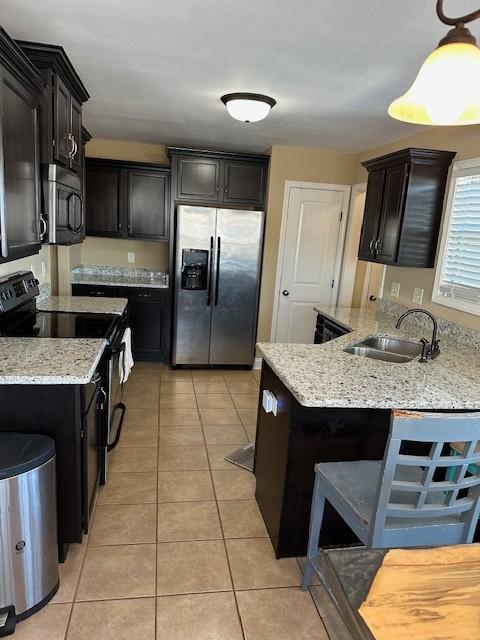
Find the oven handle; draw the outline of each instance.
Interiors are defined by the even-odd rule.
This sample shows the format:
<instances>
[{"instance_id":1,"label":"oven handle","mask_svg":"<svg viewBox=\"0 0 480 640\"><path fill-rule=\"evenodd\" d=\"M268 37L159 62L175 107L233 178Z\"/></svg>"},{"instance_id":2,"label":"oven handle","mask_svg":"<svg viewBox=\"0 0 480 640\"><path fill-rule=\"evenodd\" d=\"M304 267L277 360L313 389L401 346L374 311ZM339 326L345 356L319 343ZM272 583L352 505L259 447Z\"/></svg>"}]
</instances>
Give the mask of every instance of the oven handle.
<instances>
[{"instance_id":1,"label":"oven handle","mask_svg":"<svg viewBox=\"0 0 480 640\"><path fill-rule=\"evenodd\" d=\"M115 347L110 349L110 355L115 355L121 353L125 351L126 345L123 341L119 347Z\"/></svg>"},{"instance_id":2,"label":"oven handle","mask_svg":"<svg viewBox=\"0 0 480 640\"><path fill-rule=\"evenodd\" d=\"M114 356L125 352L126 345L125 342L122 342L119 347L114 347L110 349L110 359ZM123 385L124 384L125 374L125 360L123 357L122 364L122 370L123 372L121 384Z\"/></svg>"},{"instance_id":3,"label":"oven handle","mask_svg":"<svg viewBox=\"0 0 480 640\"><path fill-rule=\"evenodd\" d=\"M120 438L124 420L126 411L126 406L123 402L119 402L113 407L112 418L116 411L120 409L121 413L120 420L115 439L112 443L107 443L107 452L111 451L118 445Z\"/></svg>"}]
</instances>

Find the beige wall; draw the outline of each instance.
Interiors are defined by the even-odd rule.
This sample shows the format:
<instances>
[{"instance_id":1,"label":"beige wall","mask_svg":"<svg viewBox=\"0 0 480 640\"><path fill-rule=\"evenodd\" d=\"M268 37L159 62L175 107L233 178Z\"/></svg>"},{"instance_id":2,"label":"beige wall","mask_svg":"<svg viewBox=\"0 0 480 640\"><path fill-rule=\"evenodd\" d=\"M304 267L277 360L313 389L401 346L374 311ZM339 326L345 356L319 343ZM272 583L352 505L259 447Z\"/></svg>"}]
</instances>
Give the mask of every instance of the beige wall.
<instances>
[{"instance_id":1,"label":"beige wall","mask_svg":"<svg viewBox=\"0 0 480 640\"><path fill-rule=\"evenodd\" d=\"M318 182L347 185L352 184L355 180L355 174L359 157L355 154L343 153L331 150L273 145L271 152L268 192L263 269L260 296L258 331L257 341L270 341L270 336L280 233L282 215L285 180L295 181Z\"/></svg>"},{"instance_id":2,"label":"beige wall","mask_svg":"<svg viewBox=\"0 0 480 640\"><path fill-rule=\"evenodd\" d=\"M91 237L87 237L81 246L81 251L78 264L92 264L116 266L129 266L159 270L168 270L168 244L155 242ZM86 156L91 157L164 164L170 164L164 145L141 143L119 140L93 139L86 145ZM135 253L135 264L128 263L128 252Z\"/></svg>"},{"instance_id":3,"label":"beige wall","mask_svg":"<svg viewBox=\"0 0 480 640\"><path fill-rule=\"evenodd\" d=\"M480 157L480 126L467 126L465 127L433 127L422 132L381 147L375 148L363 153L359 157L360 161L409 147L416 147L457 151L456 160L460 160ZM418 269L399 267L387 267L385 283L384 297L390 298L391 282L400 282L400 295L398 301L411 307L416 306L412 301L413 287L419 287L424 289L423 306L439 316L459 323L466 326L480 330L480 317L455 310L445 306L432 303L431 298L435 273L434 269ZM360 164L357 170L355 182L361 182L366 179L366 171ZM448 192L448 182L445 199Z\"/></svg>"},{"instance_id":4,"label":"beige wall","mask_svg":"<svg viewBox=\"0 0 480 640\"><path fill-rule=\"evenodd\" d=\"M55 248L48 245L43 245L39 254L10 262L0 265L0 277L22 270L32 270L35 276L41 284L47 283L51 285L54 289L56 285L56 269Z\"/></svg>"}]
</instances>

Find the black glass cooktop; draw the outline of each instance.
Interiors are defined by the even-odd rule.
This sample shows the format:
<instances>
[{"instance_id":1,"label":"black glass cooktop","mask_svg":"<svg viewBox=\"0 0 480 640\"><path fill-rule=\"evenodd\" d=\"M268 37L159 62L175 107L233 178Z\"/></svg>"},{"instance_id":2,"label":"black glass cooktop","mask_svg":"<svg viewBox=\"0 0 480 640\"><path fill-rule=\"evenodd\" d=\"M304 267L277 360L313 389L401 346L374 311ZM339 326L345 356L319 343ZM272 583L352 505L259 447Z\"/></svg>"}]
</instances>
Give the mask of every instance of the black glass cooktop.
<instances>
[{"instance_id":1,"label":"black glass cooktop","mask_svg":"<svg viewBox=\"0 0 480 640\"><path fill-rule=\"evenodd\" d=\"M9 315L8 322L0 322L0 336L5 337L75 338L109 338L115 325L118 320L118 316L110 314L80 313L61 312L25 311L19 311Z\"/></svg>"}]
</instances>

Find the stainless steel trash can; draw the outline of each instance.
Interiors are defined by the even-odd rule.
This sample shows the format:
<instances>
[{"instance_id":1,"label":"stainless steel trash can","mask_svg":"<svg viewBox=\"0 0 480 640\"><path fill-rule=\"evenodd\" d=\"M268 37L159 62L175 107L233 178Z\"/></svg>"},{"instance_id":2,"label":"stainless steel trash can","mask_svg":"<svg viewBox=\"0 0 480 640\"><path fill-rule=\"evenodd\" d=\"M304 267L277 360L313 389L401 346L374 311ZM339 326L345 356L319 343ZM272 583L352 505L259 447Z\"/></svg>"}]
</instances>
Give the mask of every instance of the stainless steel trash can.
<instances>
[{"instance_id":1,"label":"stainless steel trash can","mask_svg":"<svg viewBox=\"0 0 480 640\"><path fill-rule=\"evenodd\" d=\"M12 433L0 433L0 636L10 635L14 631L16 622L23 620L44 606L55 594L59 586L57 533L55 464L55 442L48 436Z\"/></svg>"}]
</instances>

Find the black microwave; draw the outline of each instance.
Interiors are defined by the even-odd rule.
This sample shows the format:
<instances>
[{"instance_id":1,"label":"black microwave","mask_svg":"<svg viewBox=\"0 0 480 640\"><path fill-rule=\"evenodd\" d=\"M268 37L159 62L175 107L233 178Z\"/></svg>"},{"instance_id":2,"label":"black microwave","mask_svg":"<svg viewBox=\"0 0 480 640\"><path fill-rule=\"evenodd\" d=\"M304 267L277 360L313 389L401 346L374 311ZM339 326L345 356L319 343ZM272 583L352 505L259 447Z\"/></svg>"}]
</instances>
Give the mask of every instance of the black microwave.
<instances>
[{"instance_id":1,"label":"black microwave","mask_svg":"<svg viewBox=\"0 0 480 640\"><path fill-rule=\"evenodd\" d=\"M53 163L43 167L43 179L42 208L41 224L42 240L51 244L68 245L82 242L85 237L85 211L80 177L71 171Z\"/></svg>"}]
</instances>

